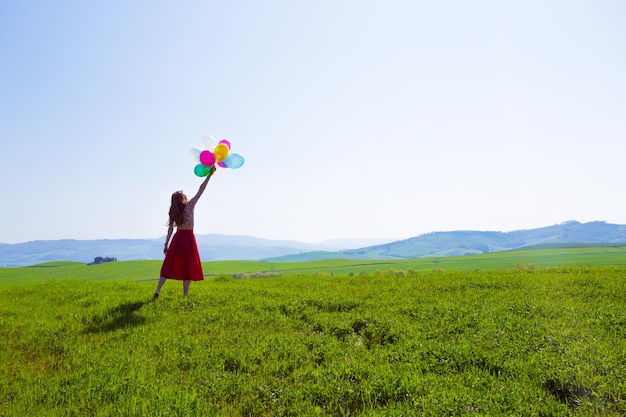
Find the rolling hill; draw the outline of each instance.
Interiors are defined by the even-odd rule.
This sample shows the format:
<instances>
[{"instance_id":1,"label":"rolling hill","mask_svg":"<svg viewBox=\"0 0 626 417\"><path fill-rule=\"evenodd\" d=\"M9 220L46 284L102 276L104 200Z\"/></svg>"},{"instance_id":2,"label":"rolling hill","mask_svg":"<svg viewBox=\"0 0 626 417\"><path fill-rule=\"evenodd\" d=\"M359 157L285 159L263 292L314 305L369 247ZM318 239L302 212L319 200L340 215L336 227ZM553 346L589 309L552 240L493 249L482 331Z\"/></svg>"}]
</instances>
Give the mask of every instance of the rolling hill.
<instances>
[{"instance_id":1,"label":"rolling hill","mask_svg":"<svg viewBox=\"0 0 626 417\"><path fill-rule=\"evenodd\" d=\"M0 267L19 267L60 260L90 263L97 257L113 257L120 261L131 260L163 260L163 237L154 239L114 239L80 240L67 239L59 240L42 240L11 244L0 243ZM196 236L202 261L225 260L251 260L316 251L332 251L389 242L389 239L334 240L317 243L308 243L286 240L274 240L243 236L210 234Z\"/></svg>"},{"instance_id":2,"label":"rolling hill","mask_svg":"<svg viewBox=\"0 0 626 417\"><path fill-rule=\"evenodd\" d=\"M336 240L313 244L296 241L263 239L247 236L212 235L196 235L202 261L225 260L264 260L276 262L305 261L332 259L375 259L379 260L430 257L457 256L496 252L539 245L596 244L626 244L626 225L611 224L601 221L582 223L575 221L570 221L555 225L533 229L508 232L482 231L462 231L434 232L403 240L390 242L382 239ZM155 239L46 240L12 244L0 244L0 267L23 266L62 260L89 263L96 257L114 257L120 260L159 260L163 258L163 237Z\"/></svg>"},{"instance_id":3,"label":"rolling hill","mask_svg":"<svg viewBox=\"0 0 626 417\"><path fill-rule=\"evenodd\" d=\"M292 255L269 259L273 261L304 261L340 258L345 259L395 259L429 257L457 256L496 252L546 244L560 245L575 244L626 244L626 225L611 224L601 221L582 223L575 221L570 221L559 224L541 228L508 232L476 231L464 231L434 232L403 240L368 247L330 252L316 252L304 254Z\"/></svg>"}]
</instances>

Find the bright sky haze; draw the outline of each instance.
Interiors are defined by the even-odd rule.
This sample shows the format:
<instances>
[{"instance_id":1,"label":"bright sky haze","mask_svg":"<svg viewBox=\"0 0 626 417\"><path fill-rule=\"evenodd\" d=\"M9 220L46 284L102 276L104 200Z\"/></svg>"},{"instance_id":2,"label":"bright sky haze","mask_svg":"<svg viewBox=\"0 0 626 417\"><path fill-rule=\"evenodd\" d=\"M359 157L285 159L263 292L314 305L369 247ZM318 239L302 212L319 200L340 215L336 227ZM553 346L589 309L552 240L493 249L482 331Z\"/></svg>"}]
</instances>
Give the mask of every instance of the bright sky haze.
<instances>
[{"instance_id":1,"label":"bright sky haze","mask_svg":"<svg viewBox=\"0 0 626 417\"><path fill-rule=\"evenodd\" d=\"M157 238L165 234L171 193L180 189L193 196L202 180L195 176L188 149L199 146L204 135L228 140L247 161L239 170L218 170L196 208L195 232L317 242L337 238L407 238L434 231L467 230L505 231L543 227L569 220L626 223L626 116L626 2L620 0L470 1L159 1L114 1L99 2L26 0L0 3L0 133L1 216L0 243L55 239Z\"/></svg>"}]
</instances>

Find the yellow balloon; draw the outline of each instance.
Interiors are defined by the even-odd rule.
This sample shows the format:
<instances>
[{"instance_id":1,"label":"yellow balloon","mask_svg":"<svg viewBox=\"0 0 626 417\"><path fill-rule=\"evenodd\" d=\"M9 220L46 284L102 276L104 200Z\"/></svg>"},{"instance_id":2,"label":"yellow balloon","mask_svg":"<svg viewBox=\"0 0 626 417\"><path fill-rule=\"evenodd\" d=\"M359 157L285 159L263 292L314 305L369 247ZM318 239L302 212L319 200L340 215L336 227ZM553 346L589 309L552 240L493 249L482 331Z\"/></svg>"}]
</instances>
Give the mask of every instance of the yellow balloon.
<instances>
[{"instance_id":1,"label":"yellow balloon","mask_svg":"<svg viewBox=\"0 0 626 417\"><path fill-rule=\"evenodd\" d=\"M228 157L229 153L229 149L227 145L223 143L219 143L215 148L213 154L214 152L215 157L218 162L223 160Z\"/></svg>"}]
</instances>

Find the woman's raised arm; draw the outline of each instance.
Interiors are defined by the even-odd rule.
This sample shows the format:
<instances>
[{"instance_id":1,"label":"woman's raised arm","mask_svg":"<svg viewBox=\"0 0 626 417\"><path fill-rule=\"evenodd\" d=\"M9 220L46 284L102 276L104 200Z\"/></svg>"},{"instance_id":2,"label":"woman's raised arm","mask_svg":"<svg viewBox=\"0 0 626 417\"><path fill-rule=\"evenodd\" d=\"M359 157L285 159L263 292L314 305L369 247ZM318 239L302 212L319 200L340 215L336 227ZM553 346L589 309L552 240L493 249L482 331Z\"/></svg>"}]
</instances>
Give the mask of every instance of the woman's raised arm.
<instances>
[{"instance_id":1,"label":"woman's raised arm","mask_svg":"<svg viewBox=\"0 0 626 417\"><path fill-rule=\"evenodd\" d=\"M210 179L215 172L216 170L215 166L212 166L210 172L200 186L196 194L189 202L193 201L194 205L195 203L200 197L203 193Z\"/></svg>"}]
</instances>

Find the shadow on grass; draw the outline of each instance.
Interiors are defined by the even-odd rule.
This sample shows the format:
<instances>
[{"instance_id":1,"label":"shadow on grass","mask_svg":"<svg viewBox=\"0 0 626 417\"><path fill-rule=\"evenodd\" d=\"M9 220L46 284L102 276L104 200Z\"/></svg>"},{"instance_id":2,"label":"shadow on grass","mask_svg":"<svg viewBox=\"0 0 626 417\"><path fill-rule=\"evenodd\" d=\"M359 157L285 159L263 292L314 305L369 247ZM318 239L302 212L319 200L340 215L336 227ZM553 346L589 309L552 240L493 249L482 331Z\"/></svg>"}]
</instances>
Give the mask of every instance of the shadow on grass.
<instances>
[{"instance_id":1,"label":"shadow on grass","mask_svg":"<svg viewBox=\"0 0 626 417\"><path fill-rule=\"evenodd\" d=\"M146 319L136 314L146 303L145 301L139 301L139 302L119 304L121 305L110 309L104 314L85 320L86 328L85 332L92 333L109 332L124 328L134 327L145 323Z\"/></svg>"}]
</instances>

